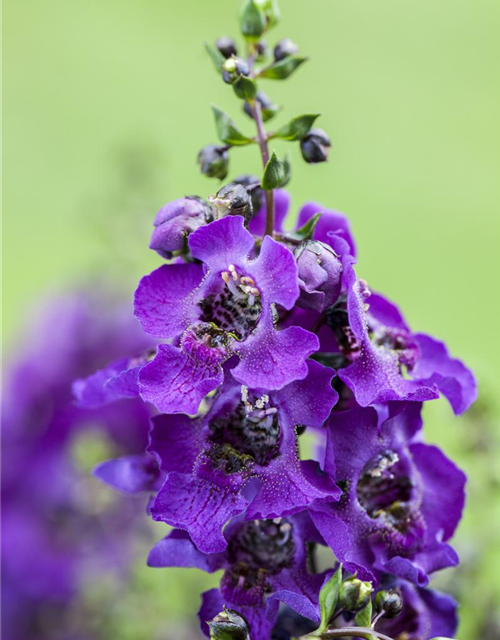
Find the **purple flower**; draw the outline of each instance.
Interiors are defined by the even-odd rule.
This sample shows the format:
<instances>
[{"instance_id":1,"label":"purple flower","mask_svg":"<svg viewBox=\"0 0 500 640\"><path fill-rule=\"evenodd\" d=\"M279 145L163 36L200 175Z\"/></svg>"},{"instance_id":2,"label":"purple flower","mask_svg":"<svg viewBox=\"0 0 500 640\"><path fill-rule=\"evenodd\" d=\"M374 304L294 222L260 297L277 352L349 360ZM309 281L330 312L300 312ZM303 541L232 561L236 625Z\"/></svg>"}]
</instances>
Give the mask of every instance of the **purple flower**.
<instances>
[{"instance_id":1,"label":"purple flower","mask_svg":"<svg viewBox=\"0 0 500 640\"><path fill-rule=\"evenodd\" d=\"M397 617L390 619L383 617L379 620L376 626L377 630L391 637L409 640L428 640L438 637L454 637L457 626L457 605L453 598L445 594L426 588L418 588L407 582L390 578L385 578L383 588L396 588L400 589L403 602L403 610Z\"/></svg>"},{"instance_id":2,"label":"purple flower","mask_svg":"<svg viewBox=\"0 0 500 640\"><path fill-rule=\"evenodd\" d=\"M310 574L307 568L309 544L323 542L306 512L282 519L245 521L240 517L233 520L224 531L228 544L226 552L214 554L204 554L198 551L186 532L175 530L158 543L150 552L148 564L153 567L194 567L210 572L224 570L219 590L215 589L202 594L202 606L199 614L203 632L208 635L206 621L210 620L226 606L239 612L248 621L252 640L269 640L270 633L277 619L279 603L283 602L305 617L319 622L318 595L327 574Z\"/></svg>"},{"instance_id":3,"label":"purple flower","mask_svg":"<svg viewBox=\"0 0 500 640\"><path fill-rule=\"evenodd\" d=\"M277 332L274 325L274 309L276 304L291 310L299 294L296 263L291 252L267 236L263 239L258 257L250 259L250 253L255 250L253 237L246 229L240 215L221 219L197 230L188 239L193 257L203 262L206 268L196 264L165 265L142 279L135 296L136 314L145 331L159 338L173 339L176 344L160 345L156 358L142 368L139 374L140 395L163 412L195 414L203 398L222 383L224 378L222 364L235 353L240 361L232 370L233 377L250 388L280 389L292 381L303 379L307 374L306 358L318 348L317 337L299 327L291 327Z\"/></svg>"},{"instance_id":4,"label":"purple flower","mask_svg":"<svg viewBox=\"0 0 500 640\"><path fill-rule=\"evenodd\" d=\"M428 573L459 563L457 555L446 542L452 536L460 519L464 503L465 476L438 448L419 441L419 431L421 427L420 406L417 402L391 406L391 416L378 427L381 418L374 408L361 408L332 414L328 427L328 438L324 469L344 491L344 495L336 505L317 505L311 513L314 522L338 559L352 572L357 571L363 579L374 580L383 572L392 574L421 586L428 585Z\"/></svg>"},{"instance_id":5,"label":"purple flower","mask_svg":"<svg viewBox=\"0 0 500 640\"><path fill-rule=\"evenodd\" d=\"M153 223L155 228L151 238L150 247L166 259L171 259L175 253L187 253L187 236L197 229L213 220L212 207L200 198L192 196L178 199L168 203L157 212Z\"/></svg>"},{"instance_id":6,"label":"purple flower","mask_svg":"<svg viewBox=\"0 0 500 640\"><path fill-rule=\"evenodd\" d=\"M304 380L291 383L281 390L266 393L242 388L229 378L221 388L209 412L201 418L191 419L186 416L161 415L154 418L149 449L157 454L162 470L168 472L168 476L152 507L152 517L188 532L199 549L207 554L222 551L228 546L221 529L228 520L246 510L246 519L264 519L290 515L314 504L338 499L341 492L320 470L314 461L298 461L296 427L321 427L338 398L331 386L333 371L311 361L308 365L309 375ZM256 495L248 495L246 487L252 478L259 482Z\"/></svg>"},{"instance_id":7,"label":"purple flower","mask_svg":"<svg viewBox=\"0 0 500 640\"><path fill-rule=\"evenodd\" d=\"M338 336L341 349L352 363L339 372L339 377L354 393L358 404L365 406L396 400L424 401L439 397L439 391L448 399L455 413L464 413L477 397L476 381L471 371L460 361L450 356L444 343L424 334L412 333L397 307L380 295L371 293L364 281L356 280L353 270L348 276L348 290L346 304L333 309L328 321Z\"/></svg>"}]
</instances>

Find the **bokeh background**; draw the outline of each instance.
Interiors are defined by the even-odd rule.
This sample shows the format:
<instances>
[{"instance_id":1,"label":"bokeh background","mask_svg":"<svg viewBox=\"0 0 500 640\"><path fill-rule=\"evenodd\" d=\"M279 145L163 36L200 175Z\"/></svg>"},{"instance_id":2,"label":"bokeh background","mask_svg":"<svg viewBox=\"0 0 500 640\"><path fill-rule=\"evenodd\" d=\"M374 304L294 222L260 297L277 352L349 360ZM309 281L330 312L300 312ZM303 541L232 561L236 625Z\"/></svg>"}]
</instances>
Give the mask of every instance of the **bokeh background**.
<instances>
[{"instance_id":1,"label":"bokeh background","mask_svg":"<svg viewBox=\"0 0 500 640\"><path fill-rule=\"evenodd\" d=\"M456 420L445 402L437 401L426 406L427 440L437 443L469 473L469 502L455 543L464 561L459 569L442 573L438 585L455 593L461 604L460 639L500 638L500 546L500 445L498 382L500 378L499 306L499 185L500 5L497 0L280 0L283 21L270 35L269 43L291 36L312 59L285 83L266 81L265 91L284 107L281 121L303 112L322 111L321 125L334 141L330 162L320 166L304 165L295 146L292 151L294 176L290 188L295 209L308 198L349 214L359 246L359 272L376 288L399 302L413 328L447 339L452 353L464 359L478 374L481 400L468 414ZM153 215L166 201L188 194L211 195L218 185L200 175L194 161L199 147L217 141L209 107L211 101L231 113L245 131L253 130L229 87L218 80L201 44L220 35L237 35L238 0L3 0L4 85L3 262L4 338L7 352L14 353L23 340L19 327L45 294L87 284L99 292L105 280L126 299L141 276L159 264L159 258L147 249ZM143 567L147 544L138 550L132 581L113 589L103 582L87 594L101 614L95 633L121 640L173 638L198 609L198 591L216 582L216 578L177 570L149 570ZM254 147L233 152L230 177L259 170L259 156ZM164 534L162 527L151 534L154 539Z\"/></svg>"}]
</instances>

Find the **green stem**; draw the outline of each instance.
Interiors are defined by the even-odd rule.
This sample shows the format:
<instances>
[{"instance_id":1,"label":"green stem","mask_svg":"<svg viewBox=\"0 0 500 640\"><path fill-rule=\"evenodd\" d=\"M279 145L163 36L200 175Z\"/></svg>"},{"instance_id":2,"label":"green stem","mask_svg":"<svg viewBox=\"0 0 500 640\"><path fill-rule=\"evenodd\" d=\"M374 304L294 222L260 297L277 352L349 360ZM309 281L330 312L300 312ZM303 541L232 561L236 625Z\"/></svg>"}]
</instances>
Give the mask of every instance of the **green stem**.
<instances>
[{"instance_id":1,"label":"green stem","mask_svg":"<svg viewBox=\"0 0 500 640\"><path fill-rule=\"evenodd\" d=\"M252 110L257 128L257 138L261 153L261 154L264 169L265 168L269 160L268 140L262 116L261 106L257 99L253 101ZM274 194L273 190L265 191L266 203L266 222L264 235L268 235L273 236L275 219Z\"/></svg>"},{"instance_id":2,"label":"green stem","mask_svg":"<svg viewBox=\"0 0 500 640\"><path fill-rule=\"evenodd\" d=\"M380 640L393 640L393 639L373 629L364 627L343 627L345 628L334 629L330 629L326 631L320 636L321 640L327 640L337 638L353 637L368 640L374 639L374 637ZM301 638L298 640L318 640L318 637L309 635Z\"/></svg>"}]
</instances>

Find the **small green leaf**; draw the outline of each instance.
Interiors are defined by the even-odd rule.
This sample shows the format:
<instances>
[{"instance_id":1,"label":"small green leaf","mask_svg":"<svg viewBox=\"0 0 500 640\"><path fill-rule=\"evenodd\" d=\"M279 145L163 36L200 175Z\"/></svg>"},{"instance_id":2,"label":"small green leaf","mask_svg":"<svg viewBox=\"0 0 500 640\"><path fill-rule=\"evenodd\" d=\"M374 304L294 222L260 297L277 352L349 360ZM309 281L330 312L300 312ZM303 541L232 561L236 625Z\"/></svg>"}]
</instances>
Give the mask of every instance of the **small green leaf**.
<instances>
[{"instance_id":1,"label":"small green leaf","mask_svg":"<svg viewBox=\"0 0 500 640\"><path fill-rule=\"evenodd\" d=\"M341 564L335 572L322 588L319 595L319 600L321 615L320 627L312 634L316 636L320 636L325 632L337 606L339 591L342 580L342 566Z\"/></svg>"},{"instance_id":2,"label":"small green leaf","mask_svg":"<svg viewBox=\"0 0 500 640\"><path fill-rule=\"evenodd\" d=\"M220 139L225 143L233 146L251 144L253 140L243 135L235 125L231 119L226 113L219 109L214 105L211 106L214 114L217 131Z\"/></svg>"},{"instance_id":3,"label":"small green leaf","mask_svg":"<svg viewBox=\"0 0 500 640\"><path fill-rule=\"evenodd\" d=\"M237 79L232 85L235 92L238 97L244 100L253 100L257 94L257 85L254 80L246 76L240 75Z\"/></svg>"},{"instance_id":4,"label":"small green leaf","mask_svg":"<svg viewBox=\"0 0 500 640\"><path fill-rule=\"evenodd\" d=\"M286 152L283 162L285 174L285 180L282 186L286 186L290 181L292 172L291 167L290 154Z\"/></svg>"},{"instance_id":5,"label":"small green leaf","mask_svg":"<svg viewBox=\"0 0 500 640\"><path fill-rule=\"evenodd\" d=\"M287 235L287 239L290 239L291 241L300 242L311 239L313 236L315 228L322 214L323 213L317 213L310 218L304 225L295 231Z\"/></svg>"},{"instance_id":6,"label":"small green leaf","mask_svg":"<svg viewBox=\"0 0 500 640\"><path fill-rule=\"evenodd\" d=\"M308 60L308 57L288 56L287 57L261 70L257 75L262 78L273 79L277 79L279 80L288 78L301 64Z\"/></svg>"},{"instance_id":7,"label":"small green leaf","mask_svg":"<svg viewBox=\"0 0 500 640\"><path fill-rule=\"evenodd\" d=\"M272 134L272 138L278 137L279 138L290 141L294 141L301 140L309 132L315 121L319 116L321 114L306 114L293 118L292 120Z\"/></svg>"},{"instance_id":8,"label":"small green leaf","mask_svg":"<svg viewBox=\"0 0 500 640\"><path fill-rule=\"evenodd\" d=\"M254 0L246 0L242 8L240 20L240 25L241 31L247 40L252 41L258 41L264 32L266 25L264 13L259 7Z\"/></svg>"},{"instance_id":9,"label":"small green leaf","mask_svg":"<svg viewBox=\"0 0 500 640\"><path fill-rule=\"evenodd\" d=\"M265 167L261 185L262 189L269 191L282 186L286 178L284 165L277 155L275 151L273 151L272 155Z\"/></svg>"},{"instance_id":10,"label":"small green leaf","mask_svg":"<svg viewBox=\"0 0 500 640\"><path fill-rule=\"evenodd\" d=\"M355 622L357 626L364 627L371 627L372 609L372 604L371 599L366 607L365 607L358 612L355 617Z\"/></svg>"},{"instance_id":11,"label":"small green leaf","mask_svg":"<svg viewBox=\"0 0 500 640\"><path fill-rule=\"evenodd\" d=\"M213 63L216 69L220 74L221 70L221 67L225 59L219 50L214 46L208 43L204 43L205 48Z\"/></svg>"},{"instance_id":12,"label":"small green leaf","mask_svg":"<svg viewBox=\"0 0 500 640\"><path fill-rule=\"evenodd\" d=\"M276 104L272 104L266 107L262 107L261 111L262 113L263 121L266 122L270 120L281 110L281 106L275 105Z\"/></svg>"}]
</instances>

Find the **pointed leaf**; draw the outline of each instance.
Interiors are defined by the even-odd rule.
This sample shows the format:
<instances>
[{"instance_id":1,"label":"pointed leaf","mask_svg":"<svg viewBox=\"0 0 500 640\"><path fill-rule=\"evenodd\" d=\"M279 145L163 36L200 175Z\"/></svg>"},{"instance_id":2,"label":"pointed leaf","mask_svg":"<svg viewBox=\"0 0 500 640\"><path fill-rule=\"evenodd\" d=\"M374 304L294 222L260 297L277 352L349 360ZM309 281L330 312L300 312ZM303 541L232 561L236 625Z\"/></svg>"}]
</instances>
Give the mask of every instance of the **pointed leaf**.
<instances>
[{"instance_id":1,"label":"pointed leaf","mask_svg":"<svg viewBox=\"0 0 500 640\"><path fill-rule=\"evenodd\" d=\"M318 213L313 216L301 227L295 231L291 233L287 234L287 239L289 239L296 242L300 242L311 239L313 236L314 230L322 214L323 213Z\"/></svg>"},{"instance_id":2,"label":"pointed leaf","mask_svg":"<svg viewBox=\"0 0 500 640\"><path fill-rule=\"evenodd\" d=\"M316 120L320 114L305 114L294 118L288 123L273 133L271 137L275 138L276 137L290 141L295 141L300 140L307 135Z\"/></svg>"},{"instance_id":3,"label":"pointed leaf","mask_svg":"<svg viewBox=\"0 0 500 640\"><path fill-rule=\"evenodd\" d=\"M355 619L356 625L362 627L371 627L372 609L372 604L371 599L368 604L356 614Z\"/></svg>"},{"instance_id":4,"label":"pointed leaf","mask_svg":"<svg viewBox=\"0 0 500 640\"><path fill-rule=\"evenodd\" d=\"M211 106L214 114L217 131L220 139L227 144L232 145L244 145L252 143L253 140L244 136L234 124L230 117L226 113L219 109L214 105Z\"/></svg>"},{"instance_id":5,"label":"pointed leaf","mask_svg":"<svg viewBox=\"0 0 500 640\"><path fill-rule=\"evenodd\" d=\"M221 67L225 59L221 52L215 46L205 42L204 44L205 48L213 63L216 69L220 74L221 70Z\"/></svg>"},{"instance_id":6,"label":"pointed leaf","mask_svg":"<svg viewBox=\"0 0 500 640\"><path fill-rule=\"evenodd\" d=\"M257 75L258 77L270 79L277 79L279 80L288 78L300 65L308 59L307 57L289 56L261 70Z\"/></svg>"},{"instance_id":7,"label":"pointed leaf","mask_svg":"<svg viewBox=\"0 0 500 640\"><path fill-rule=\"evenodd\" d=\"M312 634L315 636L320 636L325 632L337 606L340 586L342 582L342 566L341 564L335 572L322 588L319 595L319 600L321 615L320 627Z\"/></svg>"},{"instance_id":8,"label":"pointed leaf","mask_svg":"<svg viewBox=\"0 0 500 640\"><path fill-rule=\"evenodd\" d=\"M286 152L283 162L285 175L285 179L282 186L285 186L290 182L292 173L291 166L290 154Z\"/></svg>"},{"instance_id":9,"label":"pointed leaf","mask_svg":"<svg viewBox=\"0 0 500 640\"><path fill-rule=\"evenodd\" d=\"M262 189L269 191L283 186L286 177L284 165L277 155L275 151L273 151L272 155L265 167L261 185Z\"/></svg>"}]
</instances>

